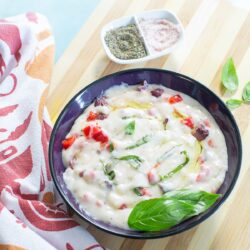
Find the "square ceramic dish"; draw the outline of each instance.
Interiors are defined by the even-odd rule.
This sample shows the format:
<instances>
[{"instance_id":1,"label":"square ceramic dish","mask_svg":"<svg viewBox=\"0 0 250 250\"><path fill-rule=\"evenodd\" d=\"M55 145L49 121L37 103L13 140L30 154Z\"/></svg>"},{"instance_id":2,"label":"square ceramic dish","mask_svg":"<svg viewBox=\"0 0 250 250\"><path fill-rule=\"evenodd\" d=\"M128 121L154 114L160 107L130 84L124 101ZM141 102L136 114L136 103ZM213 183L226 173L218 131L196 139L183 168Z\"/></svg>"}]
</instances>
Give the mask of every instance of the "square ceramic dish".
<instances>
[{"instance_id":1,"label":"square ceramic dish","mask_svg":"<svg viewBox=\"0 0 250 250\"><path fill-rule=\"evenodd\" d=\"M102 28L101 33L101 40L105 51L108 57L113 61L119 64L128 64L139 63L154 59L168 54L172 52L184 39L184 33L182 24L177 16L173 13L167 10L152 10L148 11L142 12L135 15L121 18L113 21L107 24ZM144 43L147 52L147 56L141 58L135 59L130 59L126 60L120 59L114 56L111 52L105 41L105 36L108 31L115 29L120 27L129 25L130 24L134 24L138 27L139 34ZM145 38L140 25L140 21L142 20L155 19L159 18L166 19L174 24L179 27L180 35L178 40L171 46L159 52L155 52L151 50L146 39Z\"/></svg>"}]
</instances>

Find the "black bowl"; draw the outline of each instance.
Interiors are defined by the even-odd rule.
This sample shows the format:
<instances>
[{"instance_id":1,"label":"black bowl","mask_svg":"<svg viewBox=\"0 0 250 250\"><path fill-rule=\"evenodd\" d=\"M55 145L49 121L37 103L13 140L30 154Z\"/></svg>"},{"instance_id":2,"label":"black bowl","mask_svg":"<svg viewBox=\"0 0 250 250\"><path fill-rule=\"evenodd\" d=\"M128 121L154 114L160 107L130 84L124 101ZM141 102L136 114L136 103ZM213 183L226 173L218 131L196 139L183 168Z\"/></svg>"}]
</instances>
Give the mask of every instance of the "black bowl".
<instances>
[{"instance_id":1,"label":"black bowl","mask_svg":"<svg viewBox=\"0 0 250 250\"><path fill-rule=\"evenodd\" d=\"M63 110L57 120L52 132L49 149L49 159L51 171L56 187L67 204L83 219L89 222L95 226L109 233L130 238L139 238L146 239L163 237L173 235L184 231L193 227L206 219L217 210L222 203L227 199L233 188L239 174L242 156L242 150L240 134L236 123L231 113L223 102L212 92L207 88L198 82L186 76L170 71L158 69L145 69L135 69L118 72L101 78L95 81L83 89L72 98ZM96 220L90 217L86 212L81 210L73 196L66 186L63 179L63 175L65 168L62 162L62 158L61 153L62 149L61 142L69 131L77 118L84 110L90 104L105 90L115 85L118 85L124 82L130 85L135 84L142 80L146 80L150 83L158 83L174 90L182 92L197 100L201 105L205 107L214 118L222 131L226 141L228 156L228 170L224 182L218 191L222 196L216 203L205 212L199 215L185 221L170 229L157 232L144 232L122 229L101 221Z\"/></svg>"}]
</instances>

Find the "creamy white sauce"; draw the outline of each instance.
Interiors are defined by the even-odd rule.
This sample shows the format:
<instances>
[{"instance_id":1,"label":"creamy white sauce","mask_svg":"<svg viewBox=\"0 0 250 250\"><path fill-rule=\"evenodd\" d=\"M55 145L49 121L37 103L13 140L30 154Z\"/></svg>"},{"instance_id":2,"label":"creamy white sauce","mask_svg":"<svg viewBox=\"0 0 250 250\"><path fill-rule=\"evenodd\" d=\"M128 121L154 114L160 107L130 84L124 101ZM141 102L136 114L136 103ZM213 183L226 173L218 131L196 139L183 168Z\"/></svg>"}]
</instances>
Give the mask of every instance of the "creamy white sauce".
<instances>
[{"instance_id":1,"label":"creamy white sauce","mask_svg":"<svg viewBox=\"0 0 250 250\"><path fill-rule=\"evenodd\" d=\"M146 90L137 91L135 86L129 86L123 85L110 88L105 94L108 105L95 107L94 104L90 105L75 122L67 138L73 135L78 136L73 144L62 152L63 161L66 167L64 178L65 183L83 209L96 219L104 221L123 228L128 228L127 222L130 212L137 203L146 199L162 196L163 192L185 188L215 192L223 182L228 167L227 158L227 150L224 137L218 126L212 117L198 102L186 95L161 86L151 84ZM209 135L200 144L192 134L192 129L182 123L182 119L176 116L176 110L187 117L191 117L194 125L204 124L205 128L209 131ZM89 125L93 127L98 125L109 140L105 143L101 143L83 135L82 129ZM188 163L179 171L166 180L160 181L160 177L165 175L184 162L185 158L181 151L185 151L190 159ZM142 161L137 169L132 166L129 161L116 159L128 155L137 155ZM108 115L106 119L100 120L86 121L90 111L97 113L100 112ZM103 165L110 163L112 169L115 173L115 178L110 181L103 169ZM141 146L130 149L125 149L144 137L148 135L149 141ZM125 135L125 128L131 121L135 121L134 135ZM168 103L169 97L177 94L181 95L183 101L173 104ZM159 87L165 91L159 98L152 96L151 91ZM137 187L144 187L140 191L143 195L139 196L132 190ZM110 152L106 147L111 141L114 146L114 151ZM165 129L163 123L164 118L169 118Z\"/></svg>"}]
</instances>

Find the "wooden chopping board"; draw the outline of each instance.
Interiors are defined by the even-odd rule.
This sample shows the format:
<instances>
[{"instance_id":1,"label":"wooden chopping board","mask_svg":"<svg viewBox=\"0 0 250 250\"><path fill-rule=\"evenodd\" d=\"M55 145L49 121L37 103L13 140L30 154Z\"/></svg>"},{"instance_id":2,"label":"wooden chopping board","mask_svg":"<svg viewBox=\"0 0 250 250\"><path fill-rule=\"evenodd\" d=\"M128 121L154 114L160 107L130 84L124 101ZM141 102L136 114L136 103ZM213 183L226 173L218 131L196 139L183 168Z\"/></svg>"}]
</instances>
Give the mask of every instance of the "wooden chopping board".
<instances>
[{"instance_id":1,"label":"wooden chopping board","mask_svg":"<svg viewBox=\"0 0 250 250\"><path fill-rule=\"evenodd\" d=\"M77 92L91 82L104 75L128 68L145 67L152 67L173 70L192 77L210 88L224 100L229 97L224 96L220 89L220 79L222 66L231 55L236 65L240 81L240 86L234 97L240 97L244 86L250 79L250 13L245 10L234 7L228 1L210 0L205 1L197 0L132 0L102 0L89 19L82 28L58 62L55 67L47 103L52 120L55 121L59 113L71 97ZM82 223L96 238L102 244L112 250L120 249L127 250L147 250L154 249L158 250L165 249L173 250L186 249L196 250L211 249L238 249L242 250L250 248L250 154L248 153L250 141L250 105L244 105L233 111L240 129L243 145L243 155L242 170L234 190L228 199L218 211L207 220L198 226L179 235L155 240L134 240L113 236L101 231L86 223ZM183 23L186 37L185 43L170 55L142 64L126 66L113 63L106 56L101 46L100 33L102 26L111 20L145 10L158 8L169 9L177 14Z\"/></svg>"}]
</instances>

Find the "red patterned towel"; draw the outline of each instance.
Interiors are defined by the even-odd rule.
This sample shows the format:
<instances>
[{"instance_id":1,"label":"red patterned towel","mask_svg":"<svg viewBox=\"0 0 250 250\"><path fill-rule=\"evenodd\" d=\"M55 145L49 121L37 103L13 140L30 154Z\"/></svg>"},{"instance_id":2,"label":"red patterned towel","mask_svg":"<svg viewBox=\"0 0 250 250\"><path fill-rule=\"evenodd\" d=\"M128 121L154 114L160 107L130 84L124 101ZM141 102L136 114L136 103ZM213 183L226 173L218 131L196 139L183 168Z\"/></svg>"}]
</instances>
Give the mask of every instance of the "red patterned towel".
<instances>
[{"instance_id":1,"label":"red patterned towel","mask_svg":"<svg viewBox=\"0 0 250 250\"><path fill-rule=\"evenodd\" d=\"M0 20L0 249L78 249L103 249L88 232L68 216L66 206L53 190L54 186L51 177L48 164L48 142L50 135L51 127L45 104L46 97L52 69L54 52L54 42L47 19L39 14L29 13L28 14Z\"/></svg>"}]
</instances>

